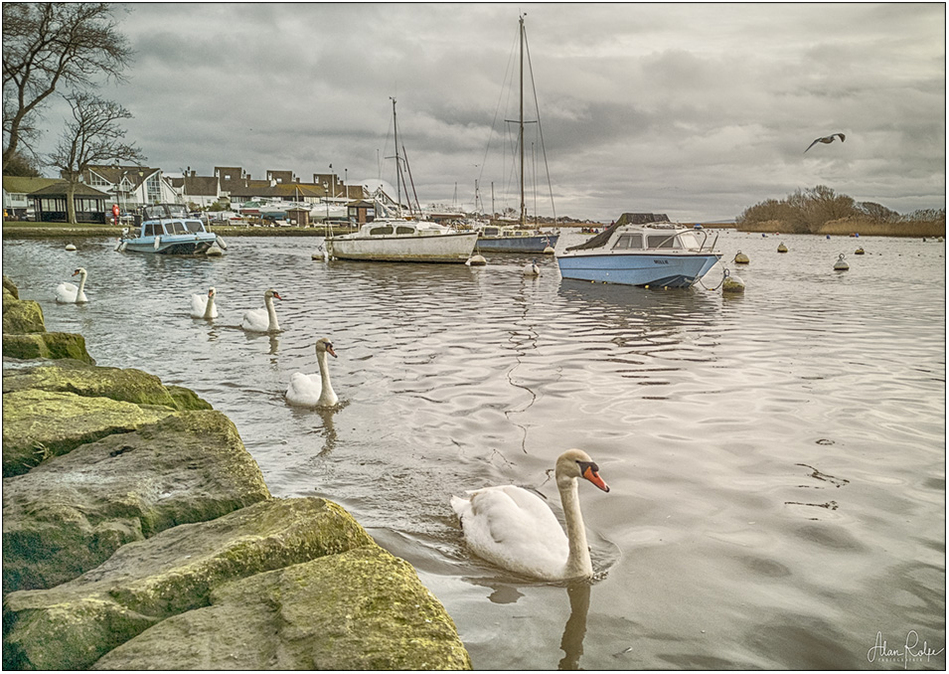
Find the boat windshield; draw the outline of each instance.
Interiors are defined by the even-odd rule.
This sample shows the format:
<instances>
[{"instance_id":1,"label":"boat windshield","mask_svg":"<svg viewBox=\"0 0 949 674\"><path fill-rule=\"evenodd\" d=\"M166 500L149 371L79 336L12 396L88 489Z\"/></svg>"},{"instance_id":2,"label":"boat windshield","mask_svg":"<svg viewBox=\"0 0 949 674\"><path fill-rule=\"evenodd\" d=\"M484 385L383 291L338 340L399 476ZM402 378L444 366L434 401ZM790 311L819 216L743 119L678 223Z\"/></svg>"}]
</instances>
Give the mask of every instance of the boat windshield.
<instances>
[{"instance_id":1,"label":"boat windshield","mask_svg":"<svg viewBox=\"0 0 949 674\"><path fill-rule=\"evenodd\" d=\"M186 227L189 232L203 232L204 228L202 222L198 220L191 219L184 222Z\"/></svg>"},{"instance_id":2,"label":"boat windshield","mask_svg":"<svg viewBox=\"0 0 949 674\"><path fill-rule=\"evenodd\" d=\"M184 205L176 204L156 204L143 207L143 216L145 220L172 218L187 218L187 210Z\"/></svg>"}]
</instances>

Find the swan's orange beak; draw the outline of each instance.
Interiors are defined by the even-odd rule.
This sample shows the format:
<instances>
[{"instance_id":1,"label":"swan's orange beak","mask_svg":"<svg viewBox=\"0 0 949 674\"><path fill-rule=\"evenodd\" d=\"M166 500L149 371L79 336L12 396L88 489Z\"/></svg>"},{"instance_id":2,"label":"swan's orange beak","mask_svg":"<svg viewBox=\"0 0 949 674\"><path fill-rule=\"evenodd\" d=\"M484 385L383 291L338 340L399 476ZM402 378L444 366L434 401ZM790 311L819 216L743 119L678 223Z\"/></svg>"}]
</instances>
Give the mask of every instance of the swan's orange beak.
<instances>
[{"instance_id":1,"label":"swan's orange beak","mask_svg":"<svg viewBox=\"0 0 949 674\"><path fill-rule=\"evenodd\" d=\"M599 475L595 464L586 464L582 470L582 476L600 489L606 492L610 491L609 487Z\"/></svg>"},{"instance_id":2,"label":"swan's orange beak","mask_svg":"<svg viewBox=\"0 0 949 674\"><path fill-rule=\"evenodd\" d=\"M276 292L274 292L272 296L277 299L282 300L284 299Z\"/></svg>"},{"instance_id":3,"label":"swan's orange beak","mask_svg":"<svg viewBox=\"0 0 949 674\"><path fill-rule=\"evenodd\" d=\"M326 351L335 358L337 355L334 350L331 344L330 344L326 346Z\"/></svg>"},{"instance_id":4,"label":"swan's orange beak","mask_svg":"<svg viewBox=\"0 0 949 674\"><path fill-rule=\"evenodd\" d=\"M80 273L80 270L78 269L76 269L72 274L71 276L74 276Z\"/></svg>"}]
</instances>

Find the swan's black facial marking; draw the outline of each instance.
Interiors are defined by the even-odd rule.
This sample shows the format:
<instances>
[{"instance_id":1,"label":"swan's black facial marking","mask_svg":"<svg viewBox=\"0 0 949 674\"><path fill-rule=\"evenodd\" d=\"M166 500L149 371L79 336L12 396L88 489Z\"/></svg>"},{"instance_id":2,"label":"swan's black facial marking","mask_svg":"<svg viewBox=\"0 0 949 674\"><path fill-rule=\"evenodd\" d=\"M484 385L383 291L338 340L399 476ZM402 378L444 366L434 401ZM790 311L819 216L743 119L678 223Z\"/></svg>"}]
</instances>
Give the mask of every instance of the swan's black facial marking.
<instances>
[{"instance_id":1,"label":"swan's black facial marking","mask_svg":"<svg viewBox=\"0 0 949 674\"><path fill-rule=\"evenodd\" d=\"M596 463L577 460L577 463L582 477L586 479L605 492L611 491L609 487L598 474L599 469Z\"/></svg>"}]
</instances>

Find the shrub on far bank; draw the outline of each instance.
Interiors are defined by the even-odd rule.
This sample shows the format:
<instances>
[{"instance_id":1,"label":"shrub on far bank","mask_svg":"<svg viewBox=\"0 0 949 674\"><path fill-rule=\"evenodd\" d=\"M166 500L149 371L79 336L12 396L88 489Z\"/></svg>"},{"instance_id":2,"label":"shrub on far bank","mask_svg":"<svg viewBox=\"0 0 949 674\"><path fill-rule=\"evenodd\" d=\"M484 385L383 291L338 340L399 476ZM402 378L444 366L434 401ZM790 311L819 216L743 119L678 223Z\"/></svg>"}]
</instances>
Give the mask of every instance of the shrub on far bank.
<instances>
[{"instance_id":1,"label":"shrub on far bank","mask_svg":"<svg viewBox=\"0 0 949 674\"><path fill-rule=\"evenodd\" d=\"M858 232L869 235L898 236L945 236L945 209L931 209L919 210L907 215L902 215L874 202L857 202L849 196L837 193L831 188L819 185L813 188L796 191L783 200L767 199L746 209L736 220L737 229L747 231L778 231L790 233L829 234L847 234Z\"/></svg>"}]
</instances>

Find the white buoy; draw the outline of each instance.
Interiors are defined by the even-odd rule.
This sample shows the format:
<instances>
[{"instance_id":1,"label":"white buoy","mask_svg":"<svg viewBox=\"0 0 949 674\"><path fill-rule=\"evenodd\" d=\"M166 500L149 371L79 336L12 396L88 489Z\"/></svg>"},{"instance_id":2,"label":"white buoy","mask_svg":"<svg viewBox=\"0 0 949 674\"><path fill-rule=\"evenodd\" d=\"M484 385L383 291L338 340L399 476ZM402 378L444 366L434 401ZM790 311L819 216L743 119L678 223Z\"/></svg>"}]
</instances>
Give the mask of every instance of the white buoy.
<instances>
[{"instance_id":1,"label":"white buoy","mask_svg":"<svg viewBox=\"0 0 949 674\"><path fill-rule=\"evenodd\" d=\"M722 283L722 289L723 293L743 293L745 289L745 285L740 277L731 274L730 270L726 268L724 271L724 277Z\"/></svg>"},{"instance_id":2,"label":"white buoy","mask_svg":"<svg viewBox=\"0 0 949 674\"><path fill-rule=\"evenodd\" d=\"M739 251L738 251L733 261L737 264L748 264L750 261L747 255Z\"/></svg>"},{"instance_id":3,"label":"white buoy","mask_svg":"<svg viewBox=\"0 0 949 674\"><path fill-rule=\"evenodd\" d=\"M211 244L205 253L208 256L223 256L223 251L222 249L216 242Z\"/></svg>"},{"instance_id":4,"label":"white buoy","mask_svg":"<svg viewBox=\"0 0 949 674\"><path fill-rule=\"evenodd\" d=\"M72 243L68 243L65 247L66 252L67 251L76 251L77 247L73 244Z\"/></svg>"},{"instance_id":5,"label":"white buoy","mask_svg":"<svg viewBox=\"0 0 949 674\"><path fill-rule=\"evenodd\" d=\"M784 253L788 252L788 249L783 242L778 246L777 251L779 253Z\"/></svg>"},{"instance_id":6,"label":"white buoy","mask_svg":"<svg viewBox=\"0 0 949 674\"><path fill-rule=\"evenodd\" d=\"M844 259L844 253L840 253L838 259L834 265L834 270L838 271L842 271L849 270L849 265Z\"/></svg>"},{"instance_id":7,"label":"white buoy","mask_svg":"<svg viewBox=\"0 0 949 674\"><path fill-rule=\"evenodd\" d=\"M471 266L485 266L487 262L485 257L479 253L475 253L466 261L466 265Z\"/></svg>"},{"instance_id":8,"label":"white buoy","mask_svg":"<svg viewBox=\"0 0 949 674\"><path fill-rule=\"evenodd\" d=\"M541 272L540 268L537 264L537 260L532 260L532 262L523 269L523 275L526 276L535 277L539 276Z\"/></svg>"},{"instance_id":9,"label":"white buoy","mask_svg":"<svg viewBox=\"0 0 949 674\"><path fill-rule=\"evenodd\" d=\"M329 262L329 255L327 250L321 244L316 251L311 255L311 259L317 260L321 260L325 262Z\"/></svg>"},{"instance_id":10,"label":"white buoy","mask_svg":"<svg viewBox=\"0 0 949 674\"><path fill-rule=\"evenodd\" d=\"M551 246L547 245L543 251L543 254L547 255L551 255L555 253L555 249Z\"/></svg>"},{"instance_id":11,"label":"white buoy","mask_svg":"<svg viewBox=\"0 0 949 674\"><path fill-rule=\"evenodd\" d=\"M864 249L861 247L857 248L854 253L856 255L864 255L865 253Z\"/></svg>"}]
</instances>

